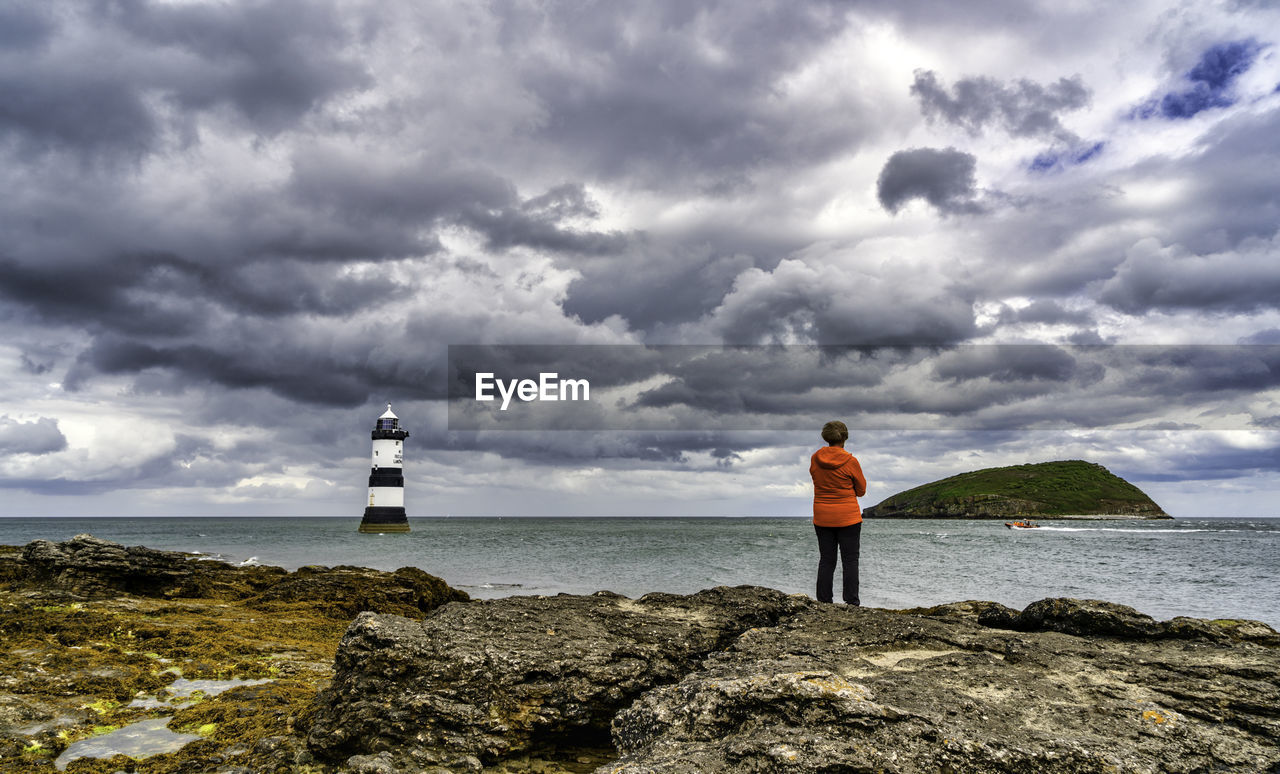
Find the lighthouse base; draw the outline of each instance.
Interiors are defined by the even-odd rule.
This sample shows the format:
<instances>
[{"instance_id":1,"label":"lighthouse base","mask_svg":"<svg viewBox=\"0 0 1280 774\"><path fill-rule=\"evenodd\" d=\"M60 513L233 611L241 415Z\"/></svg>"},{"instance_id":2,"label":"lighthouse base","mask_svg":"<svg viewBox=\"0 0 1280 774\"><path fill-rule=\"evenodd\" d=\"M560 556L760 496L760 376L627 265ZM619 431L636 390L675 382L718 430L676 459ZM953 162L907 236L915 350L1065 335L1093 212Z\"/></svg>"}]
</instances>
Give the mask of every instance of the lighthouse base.
<instances>
[{"instance_id":1,"label":"lighthouse base","mask_svg":"<svg viewBox=\"0 0 1280 774\"><path fill-rule=\"evenodd\" d=\"M410 533L410 528L404 507L380 507L372 506L366 508L358 532L363 533Z\"/></svg>"}]
</instances>

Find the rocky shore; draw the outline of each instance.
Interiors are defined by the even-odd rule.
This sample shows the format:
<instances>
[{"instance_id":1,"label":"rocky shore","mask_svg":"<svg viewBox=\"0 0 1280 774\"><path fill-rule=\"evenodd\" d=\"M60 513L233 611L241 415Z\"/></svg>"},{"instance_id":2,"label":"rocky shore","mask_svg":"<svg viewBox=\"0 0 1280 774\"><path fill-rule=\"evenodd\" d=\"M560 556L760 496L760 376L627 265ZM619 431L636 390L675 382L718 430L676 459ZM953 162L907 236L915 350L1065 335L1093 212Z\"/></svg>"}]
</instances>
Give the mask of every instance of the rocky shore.
<instances>
[{"instance_id":1,"label":"rocky shore","mask_svg":"<svg viewBox=\"0 0 1280 774\"><path fill-rule=\"evenodd\" d=\"M757 587L715 588L690 595L513 597L475 602L422 571L379 572L354 568L241 568L82 537L0 550L0 771L51 772L60 754L67 772L312 772L328 774L408 774L412 772L579 772L650 774L665 772L1280 772L1280 635L1260 622L1177 618L1162 623L1126 607L1099 601L1047 598L1020 611L983 601L904 611L844 607ZM191 737L183 748L147 757L66 758L68 747L149 717ZM190 702L173 699L179 680L253 681Z\"/></svg>"}]
</instances>

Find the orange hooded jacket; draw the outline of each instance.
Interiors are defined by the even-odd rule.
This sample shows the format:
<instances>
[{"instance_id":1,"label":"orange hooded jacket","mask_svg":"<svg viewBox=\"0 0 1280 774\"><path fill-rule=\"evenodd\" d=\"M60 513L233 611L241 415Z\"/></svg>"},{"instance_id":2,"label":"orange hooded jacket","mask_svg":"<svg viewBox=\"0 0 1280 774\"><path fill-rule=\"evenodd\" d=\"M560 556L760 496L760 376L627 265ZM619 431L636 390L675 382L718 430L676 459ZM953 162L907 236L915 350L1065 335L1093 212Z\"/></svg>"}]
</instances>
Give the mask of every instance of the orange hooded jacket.
<instances>
[{"instance_id":1,"label":"orange hooded jacket","mask_svg":"<svg viewBox=\"0 0 1280 774\"><path fill-rule=\"evenodd\" d=\"M826 446L815 452L811 458L810 472L814 487L813 522L816 526L841 527L861 523L862 517L857 497L865 495L866 481L858 460L840 446Z\"/></svg>"}]
</instances>

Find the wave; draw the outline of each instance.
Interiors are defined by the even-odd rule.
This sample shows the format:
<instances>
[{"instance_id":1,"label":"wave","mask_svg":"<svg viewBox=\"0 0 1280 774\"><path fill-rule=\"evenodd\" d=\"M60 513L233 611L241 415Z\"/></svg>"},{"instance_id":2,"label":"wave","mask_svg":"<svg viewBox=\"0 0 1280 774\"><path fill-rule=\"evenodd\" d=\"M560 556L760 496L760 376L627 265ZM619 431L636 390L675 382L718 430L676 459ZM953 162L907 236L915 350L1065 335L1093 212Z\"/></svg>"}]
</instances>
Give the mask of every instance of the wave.
<instances>
[{"instance_id":1,"label":"wave","mask_svg":"<svg viewBox=\"0 0 1280 774\"><path fill-rule=\"evenodd\" d=\"M1178 533L1210 532L1219 533L1246 532L1250 530L1225 529L1188 528L1176 529L1159 528L1153 529L1131 528L1093 527L1068 527L1046 526L1042 525L1034 530L1018 530L1023 532L1032 531L1079 532L1112 532L1146 534L1159 533Z\"/></svg>"}]
</instances>

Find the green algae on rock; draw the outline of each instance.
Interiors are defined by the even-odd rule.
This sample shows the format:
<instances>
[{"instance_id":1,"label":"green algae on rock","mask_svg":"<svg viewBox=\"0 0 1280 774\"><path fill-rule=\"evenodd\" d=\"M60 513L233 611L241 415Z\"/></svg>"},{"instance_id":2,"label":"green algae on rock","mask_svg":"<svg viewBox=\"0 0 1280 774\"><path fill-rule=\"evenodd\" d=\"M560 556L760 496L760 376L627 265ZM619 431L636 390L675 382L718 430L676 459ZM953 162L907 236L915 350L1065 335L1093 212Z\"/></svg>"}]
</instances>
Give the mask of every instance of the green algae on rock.
<instances>
[{"instance_id":1,"label":"green algae on rock","mask_svg":"<svg viewBox=\"0 0 1280 774\"><path fill-rule=\"evenodd\" d=\"M142 597L242 600L269 610L273 604L304 601L321 605L320 611L333 617L348 618L365 609L382 609L412 616L424 614L444 603L469 599L465 593L449 587L443 580L415 568L404 568L391 573L355 567L304 567L291 573L274 566L235 566L222 562L201 560L185 553L124 546L85 534L60 543L37 539L22 549L20 560L7 562L0 579L10 575L18 586L56 589L72 596L89 598L122 593Z\"/></svg>"},{"instance_id":2,"label":"green algae on rock","mask_svg":"<svg viewBox=\"0 0 1280 774\"><path fill-rule=\"evenodd\" d=\"M66 763L68 774L126 771L159 774L241 768L252 772L308 770L299 728L311 717L315 692L330 678L335 647L352 616L364 608L421 617L440 605L468 598L439 579L412 568L394 574L359 568L310 568L293 574L273 567L238 567L140 547L128 548L86 535L59 543L36 541L23 548L0 547L0 634L6 646L0 653L0 769L8 773L55 772L54 760L74 744L138 722L163 720L170 730L199 737L179 750L134 760L122 755L105 758L80 757ZM216 689L192 693L187 689L230 680L270 680L216 694ZM179 701L164 701L174 694L188 694Z\"/></svg>"},{"instance_id":3,"label":"green algae on rock","mask_svg":"<svg viewBox=\"0 0 1280 774\"><path fill-rule=\"evenodd\" d=\"M351 624L338 650L336 680L323 692L309 739L311 749L331 761L396 748L431 762L469 755L489 763L555 746L597 747L608 744L609 725L614 715L650 687L675 680L752 626L771 626L806 603L804 599L762 588L716 589L687 596L655 593L634 601L608 592L591 596L511 597L449 607L420 622L382 614L364 613Z\"/></svg>"}]
</instances>

